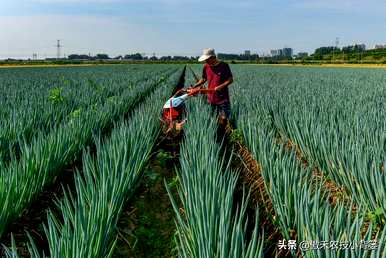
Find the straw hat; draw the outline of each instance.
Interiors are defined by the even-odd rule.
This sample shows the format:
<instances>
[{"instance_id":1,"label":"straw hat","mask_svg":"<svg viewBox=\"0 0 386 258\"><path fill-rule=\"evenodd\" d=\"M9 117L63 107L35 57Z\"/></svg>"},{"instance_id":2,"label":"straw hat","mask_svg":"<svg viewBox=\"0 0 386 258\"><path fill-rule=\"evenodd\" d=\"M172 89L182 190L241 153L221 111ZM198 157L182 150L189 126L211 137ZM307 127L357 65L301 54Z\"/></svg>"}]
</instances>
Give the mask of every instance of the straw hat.
<instances>
[{"instance_id":1,"label":"straw hat","mask_svg":"<svg viewBox=\"0 0 386 258\"><path fill-rule=\"evenodd\" d=\"M198 61L201 62L202 62L208 59L213 56L216 56L215 51L215 50L211 48L207 48L203 50L203 52L202 56L199 57Z\"/></svg>"}]
</instances>

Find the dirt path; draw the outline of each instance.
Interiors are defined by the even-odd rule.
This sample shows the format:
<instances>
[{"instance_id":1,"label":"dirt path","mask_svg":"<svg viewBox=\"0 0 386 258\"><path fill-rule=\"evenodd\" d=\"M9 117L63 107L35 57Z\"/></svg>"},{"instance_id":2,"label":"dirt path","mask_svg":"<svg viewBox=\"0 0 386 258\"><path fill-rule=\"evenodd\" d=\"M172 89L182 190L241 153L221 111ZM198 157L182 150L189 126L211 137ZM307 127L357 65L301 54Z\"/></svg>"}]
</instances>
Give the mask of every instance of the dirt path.
<instances>
[{"instance_id":1,"label":"dirt path","mask_svg":"<svg viewBox=\"0 0 386 258\"><path fill-rule=\"evenodd\" d=\"M178 157L179 151L178 141L174 142L164 141L159 146L150 160L144 174L139 187L129 203L124 209L123 215L118 223L118 241L114 257L171 257L176 256L174 236L175 230L174 215L175 215L164 184L165 179L177 199L176 182L177 184L175 170L179 163Z\"/></svg>"},{"instance_id":2,"label":"dirt path","mask_svg":"<svg viewBox=\"0 0 386 258\"><path fill-rule=\"evenodd\" d=\"M178 136L172 137L168 137L163 134L160 135L151 157L145 170L139 186L124 209L123 214L118 222L118 240L113 257L170 257L177 256L174 235L176 230L174 221L175 215L169 196L165 187L166 182L174 196L174 200L179 200L177 193L177 179L175 169L179 169L179 162L180 144L183 138L182 131ZM186 67L185 66L180 76L178 83L174 89L173 94L179 89L184 88Z\"/></svg>"}]
</instances>

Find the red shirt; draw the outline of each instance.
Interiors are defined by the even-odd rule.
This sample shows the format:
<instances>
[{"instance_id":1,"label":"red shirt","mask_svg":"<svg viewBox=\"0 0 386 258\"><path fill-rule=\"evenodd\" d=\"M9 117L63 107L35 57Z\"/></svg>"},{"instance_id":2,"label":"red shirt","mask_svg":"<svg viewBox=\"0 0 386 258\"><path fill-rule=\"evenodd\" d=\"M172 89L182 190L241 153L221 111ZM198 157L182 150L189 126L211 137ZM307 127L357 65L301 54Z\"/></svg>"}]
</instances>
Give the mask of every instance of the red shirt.
<instances>
[{"instance_id":1,"label":"red shirt","mask_svg":"<svg viewBox=\"0 0 386 258\"><path fill-rule=\"evenodd\" d=\"M212 66L205 64L203 68L203 73L202 77L208 81L208 89L214 89L232 77L232 73L228 64L224 62L219 62L216 66ZM208 93L208 102L214 105L218 105L230 102L229 95L228 86L218 91L212 93Z\"/></svg>"}]
</instances>

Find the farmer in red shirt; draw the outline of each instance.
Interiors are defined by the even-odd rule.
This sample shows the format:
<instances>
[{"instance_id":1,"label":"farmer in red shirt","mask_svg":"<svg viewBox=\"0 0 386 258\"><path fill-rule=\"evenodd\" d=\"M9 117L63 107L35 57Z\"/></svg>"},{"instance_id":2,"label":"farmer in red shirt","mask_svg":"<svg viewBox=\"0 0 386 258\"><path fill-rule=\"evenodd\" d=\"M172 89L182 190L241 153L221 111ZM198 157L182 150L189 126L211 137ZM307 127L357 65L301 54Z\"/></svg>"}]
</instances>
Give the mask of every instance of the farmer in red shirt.
<instances>
[{"instance_id":1,"label":"farmer in red shirt","mask_svg":"<svg viewBox=\"0 0 386 258\"><path fill-rule=\"evenodd\" d=\"M217 59L214 49L209 48L203 50L203 55L197 60L201 62L205 61L203 69L202 78L192 87L198 87L208 82L208 89L214 91L210 91L207 96L208 97L208 101L211 106L213 111L219 115L220 124L224 125L230 116L230 102L228 86L233 83L233 77L232 73L228 64Z\"/></svg>"}]
</instances>

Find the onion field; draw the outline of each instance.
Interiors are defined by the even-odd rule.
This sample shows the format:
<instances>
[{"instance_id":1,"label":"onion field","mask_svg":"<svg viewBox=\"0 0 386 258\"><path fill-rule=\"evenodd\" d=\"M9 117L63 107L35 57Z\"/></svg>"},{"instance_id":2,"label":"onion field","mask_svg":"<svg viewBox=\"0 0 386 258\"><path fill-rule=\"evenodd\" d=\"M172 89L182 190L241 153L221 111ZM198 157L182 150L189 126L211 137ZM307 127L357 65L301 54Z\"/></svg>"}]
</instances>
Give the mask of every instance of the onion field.
<instances>
[{"instance_id":1,"label":"onion field","mask_svg":"<svg viewBox=\"0 0 386 258\"><path fill-rule=\"evenodd\" d=\"M296 250L291 250L292 254L305 257L385 257L386 230L385 187L386 177L384 170L386 144L385 131L385 102L386 96L385 71L358 69L272 68L258 69L249 67L237 71L240 77L233 89L235 108L234 113L245 142L257 161L261 163L266 191L270 197L274 213L273 222L279 230L281 240L296 240L297 246ZM302 241L307 241L303 243L305 251L298 250ZM318 247L313 247L313 241L318 243Z\"/></svg>"},{"instance_id":2,"label":"onion field","mask_svg":"<svg viewBox=\"0 0 386 258\"><path fill-rule=\"evenodd\" d=\"M187 121L180 136L170 139L163 134L159 120L164 102L175 92L177 84L185 83L185 88L195 83L193 73L201 74L202 65L190 65L189 69L181 65L153 64L77 67L23 68L0 69L0 257L13 257L236 257L386 257L386 70L374 69L283 67L248 65L231 65L234 81L230 87L231 117L225 129L221 129L204 96L191 97L186 104ZM159 214L152 215L148 202L161 207ZM146 198L154 189L155 196Z\"/></svg>"}]
</instances>

